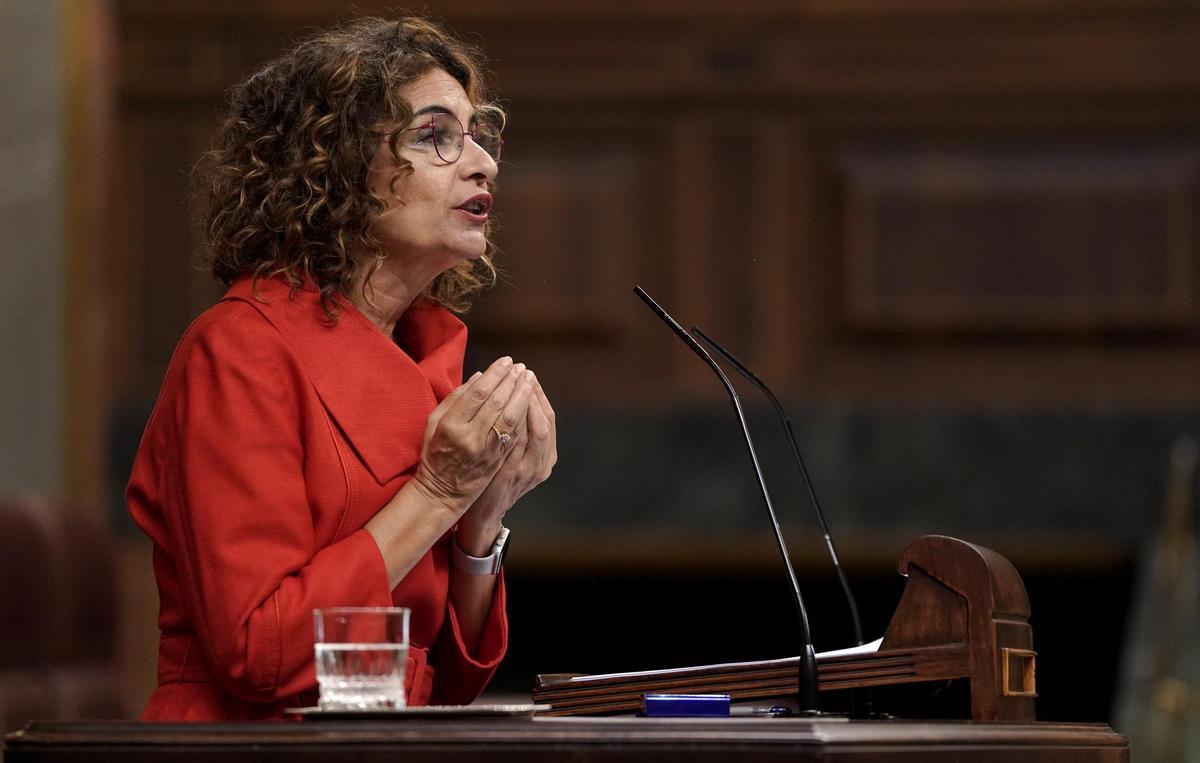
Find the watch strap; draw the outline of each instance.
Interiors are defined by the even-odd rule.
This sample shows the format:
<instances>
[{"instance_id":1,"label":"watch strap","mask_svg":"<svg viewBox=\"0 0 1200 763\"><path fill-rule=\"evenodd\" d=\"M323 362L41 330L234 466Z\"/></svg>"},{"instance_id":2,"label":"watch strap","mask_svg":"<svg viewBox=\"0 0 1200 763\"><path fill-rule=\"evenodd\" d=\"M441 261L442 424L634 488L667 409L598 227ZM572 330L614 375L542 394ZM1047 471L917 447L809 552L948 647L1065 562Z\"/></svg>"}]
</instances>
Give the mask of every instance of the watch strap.
<instances>
[{"instance_id":1,"label":"watch strap","mask_svg":"<svg viewBox=\"0 0 1200 763\"><path fill-rule=\"evenodd\" d=\"M455 567L468 574L475 575L495 575L499 574L507 548L507 544L510 530L503 525L493 544L490 555L483 557L475 557L462 550L455 536L451 544L451 560Z\"/></svg>"}]
</instances>

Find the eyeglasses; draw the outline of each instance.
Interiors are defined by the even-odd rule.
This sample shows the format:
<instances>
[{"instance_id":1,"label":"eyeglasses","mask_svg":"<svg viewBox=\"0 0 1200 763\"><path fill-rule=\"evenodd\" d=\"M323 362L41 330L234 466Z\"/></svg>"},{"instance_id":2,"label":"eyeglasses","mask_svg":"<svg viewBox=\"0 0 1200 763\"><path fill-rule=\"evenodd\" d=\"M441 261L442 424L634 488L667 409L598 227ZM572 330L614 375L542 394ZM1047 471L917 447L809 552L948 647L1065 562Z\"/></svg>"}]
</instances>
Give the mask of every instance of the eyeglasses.
<instances>
[{"instance_id":1,"label":"eyeglasses","mask_svg":"<svg viewBox=\"0 0 1200 763\"><path fill-rule=\"evenodd\" d=\"M437 112L430 115L429 122L420 126L406 129L400 132L416 132L417 134L411 145L415 149L427 149L431 144L439 159L447 163L455 163L461 156L467 135L495 161L499 161L503 144L500 127L483 121L470 130L465 130L461 123L454 115L443 112Z\"/></svg>"}]
</instances>

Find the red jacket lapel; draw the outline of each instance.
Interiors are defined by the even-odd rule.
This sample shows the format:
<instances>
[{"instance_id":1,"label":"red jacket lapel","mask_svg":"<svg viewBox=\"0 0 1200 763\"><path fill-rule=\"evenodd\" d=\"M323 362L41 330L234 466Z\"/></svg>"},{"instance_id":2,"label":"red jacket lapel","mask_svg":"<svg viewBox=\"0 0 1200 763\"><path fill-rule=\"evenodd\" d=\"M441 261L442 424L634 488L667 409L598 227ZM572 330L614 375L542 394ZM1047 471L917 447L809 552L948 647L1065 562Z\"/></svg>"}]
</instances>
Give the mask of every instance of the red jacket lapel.
<instances>
[{"instance_id":1,"label":"red jacket lapel","mask_svg":"<svg viewBox=\"0 0 1200 763\"><path fill-rule=\"evenodd\" d=\"M231 287L223 299L237 299L252 305L279 331L310 378L319 398L380 485L413 468L418 462L426 419L438 402L461 383L467 327L443 307L420 297L398 322L394 334L399 343L388 338L353 305L338 297L339 317L332 324L325 316L317 290L309 285L289 295L291 287L281 280L270 278L259 279L256 292L251 287L251 278L242 278Z\"/></svg>"}]
</instances>

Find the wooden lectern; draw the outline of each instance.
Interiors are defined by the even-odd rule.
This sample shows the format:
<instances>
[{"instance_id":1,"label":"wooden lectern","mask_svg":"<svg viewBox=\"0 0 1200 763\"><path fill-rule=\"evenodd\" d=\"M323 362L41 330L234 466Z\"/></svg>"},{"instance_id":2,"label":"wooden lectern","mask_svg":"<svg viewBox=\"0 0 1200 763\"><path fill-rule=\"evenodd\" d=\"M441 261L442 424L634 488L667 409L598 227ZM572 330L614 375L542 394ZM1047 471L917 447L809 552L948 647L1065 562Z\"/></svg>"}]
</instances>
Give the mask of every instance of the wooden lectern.
<instances>
[{"instance_id":1,"label":"wooden lectern","mask_svg":"<svg viewBox=\"0 0 1200 763\"><path fill-rule=\"evenodd\" d=\"M819 688L824 691L965 678L970 682L971 718L977 721L1034 721L1035 665L1027 592L1016 570L1005 558L986 548L945 536L925 536L910 544L901 555L897 568L908 581L878 651L857 654L818 656ZM797 692L798 657L780 659L606 675L551 674L538 676L533 693L535 702L552 706L549 715L588 715L636 711L643 692L728 693L735 700L787 697Z\"/></svg>"},{"instance_id":2,"label":"wooden lectern","mask_svg":"<svg viewBox=\"0 0 1200 763\"><path fill-rule=\"evenodd\" d=\"M605 762L806 761L866 763L1129 763L1128 741L1102 724L1034 723L1034 661L1027 595L1013 565L994 552L949 537L927 536L911 544L900 558L899 569L909 580L878 651L821 658L818 673L822 691L961 678L970 680L972 721L918 721L785 718L585 718L551 717L475 719L186 724L119 722L34 722L7 738L5 759L14 763L82 763L86 761L272 763L342 759L362 761L483 759L527 763L564 760ZM784 697L797 692L797 659L788 659L611 675L539 676L534 698L553 707L547 715L592 715L635 710L644 691L728 693L739 699Z\"/></svg>"}]
</instances>

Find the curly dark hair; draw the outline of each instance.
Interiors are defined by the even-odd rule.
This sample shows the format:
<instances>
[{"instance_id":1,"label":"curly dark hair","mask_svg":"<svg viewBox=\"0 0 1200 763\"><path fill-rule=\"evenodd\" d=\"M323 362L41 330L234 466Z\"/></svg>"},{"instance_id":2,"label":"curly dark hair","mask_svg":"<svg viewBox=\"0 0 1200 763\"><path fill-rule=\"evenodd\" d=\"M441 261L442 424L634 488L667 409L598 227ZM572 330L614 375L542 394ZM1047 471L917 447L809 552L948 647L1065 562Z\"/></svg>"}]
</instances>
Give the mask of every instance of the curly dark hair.
<instances>
[{"instance_id":1,"label":"curly dark hair","mask_svg":"<svg viewBox=\"0 0 1200 763\"><path fill-rule=\"evenodd\" d=\"M337 318L336 293L348 298L356 281L364 285L387 256L372 232L373 223L386 210L386 202L368 188L368 169L381 146L380 127L390 131L389 147L398 167L391 183L412 172L412 165L397 152L397 134L412 118L412 106L398 94L400 87L439 67L459 82L482 118L503 125L505 114L486 91L480 53L432 21L415 17L392 19L362 17L313 35L230 90L228 113L213 142L197 168L195 194L206 225L209 247L203 259L215 276L227 284L240 277L284 276L296 289L309 280L318 287L327 317ZM489 226L484 257L463 262L435 277L424 294L451 310L466 311L474 295L493 284L496 276Z\"/></svg>"}]
</instances>

